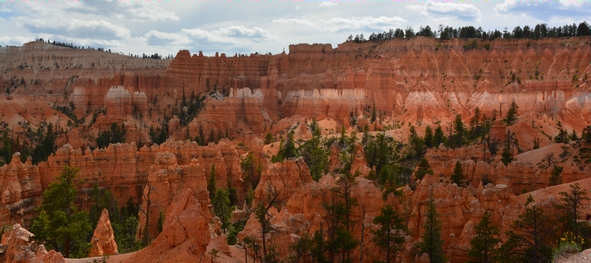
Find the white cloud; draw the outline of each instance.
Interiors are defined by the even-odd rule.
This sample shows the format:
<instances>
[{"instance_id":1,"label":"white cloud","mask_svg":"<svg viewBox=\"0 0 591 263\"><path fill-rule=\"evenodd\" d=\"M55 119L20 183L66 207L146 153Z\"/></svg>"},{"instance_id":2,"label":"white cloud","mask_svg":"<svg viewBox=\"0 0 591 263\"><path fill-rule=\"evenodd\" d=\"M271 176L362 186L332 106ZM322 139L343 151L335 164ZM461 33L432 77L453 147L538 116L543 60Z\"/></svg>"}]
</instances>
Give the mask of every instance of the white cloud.
<instances>
[{"instance_id":1,"label":"white cloud","mask_svg":"<svg viewBox=\"0 0 591 263\"><path fill-rule=\"evenodd\" d=\"M374 31L385 30L399 26L407 21L400 17L392 17L382 16L376 17L366 16L364 17L352 17L348 18L340 17L335 17L323 19L321 18L282 18L273 20L273 23L288 24L297 24L309 27L313 27L317 30L333 32L354 31Z\"/></svg>"},{"instance_id":2,"label":"white cloud","mask_svg":"<svg viewBox=\"0 0 591 263\"><path fill-rule=\"evenodd\" d=\"M130 33L128 29L111 23L104 20L83 20L75 19L67 20L57 23L48 23L48 20L35 19L24 23L24 26L29 29L33 33L44 33L67 37L80 38L88 39L93 38L103 40L109 40L124 39L129 37Z\"/></svg>"},{"instance_id":3,"label":"white cloud","mask_svg":"<svg viewBox=\"0 0 591 263\"><path fill-rule=\"evenodd\" d=\"M475 6L471 4L458 3L448 2L442 2L428 1L425 6L425 11L430 15L437 15L454 17L462 20L469 21L476 21L480 19L481 15L480 9Z\"/></svg>"},{"instance_id":4,"label":"white cloud","mask_svg":"<svg viewBox=\"0 0 591 263\"><path fill-rule=\"evenodd\" d=\"M139 21L152 21L156 22L163 21L178 21L179 17L174 13L163 8L162 7L160 1L146 1L110 0L102 1L95 0L91 1L73 1L78 2L82 4L73 5L63 9L68 12L73 12L88 15L92 14L96 15L114 17L120 19L127 19Z\"/></svg>"},{"instance_id":5,"label":"white cloud","mask_svg":"<svg viewBox=\"0 0 591 263\"><path fill-rule=\"evenodd\" d=\"M214 32L226 37L237 38L246 38L257 41L259 40L263 40L269 37L269 33L259 27L234 26L230 26L228 27L224 27Z\"/></svg>"},{"instance_id":6,"label":"white cloud","mask_svg":"<svg viewBox=\"0 0 591 263\"><path fill-rule=\"evenodd\" d=\"M319 4L320 7L333 7L338 5L338 3L334 1L324 1Z\"/></svg>"},{"instance_id":7,"label":"white cloud","mask_svg":"<svg viewBox=\"0 0 591 263\"><path fill-rule=\"evenodd\" d=\"M0 39L0 45L6 46L7 45L21 45L32 40L34 40L29 37L23 36L1 36Z\"/></svg>"},{"instance_id":8,"label":"white cloud","mask_svg":"<svg viewBox=\"0 0 591 263\"><path fill-rule=\"evenodd\" d=\"M181 31L185 33L189 36L195 39L207 40L211 42L226 43L238 43L241 41L259 41L271 38L270 37L270 34L266 31L261 28L257 27L249 27L241 25L236 25L238 26L212 27L210 28L216 28L211 30L201 28L196 28L182 29Z\"/></svg>"}]
</instances>

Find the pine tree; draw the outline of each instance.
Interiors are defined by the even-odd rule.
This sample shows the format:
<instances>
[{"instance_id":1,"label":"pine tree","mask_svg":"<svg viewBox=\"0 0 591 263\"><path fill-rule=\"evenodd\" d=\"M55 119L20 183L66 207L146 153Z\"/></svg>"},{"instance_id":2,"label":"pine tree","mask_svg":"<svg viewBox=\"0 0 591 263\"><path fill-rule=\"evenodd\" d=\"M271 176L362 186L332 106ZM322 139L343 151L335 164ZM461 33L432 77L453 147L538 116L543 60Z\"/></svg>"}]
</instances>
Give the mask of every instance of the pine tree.
<instances>
[{"instance_id":1,"label":"pine tree","mask_svg":"<svg viewBox=\"0 0 591 263\"><path fill-rule=\"evenodd\" d=\"M475 228L475 235L471 241L471 248L468 255L471 259L470 262L477 263L486 263L493 262L496 255L497 246L501 240L499 238L499 231L497 227L490 222L490 212L486 211L484 215L479 223Z\"/></svg>"},{"instance_id":2,"label":"pine tree","mask_svg":"<svg viewBox=\"0 0 591 263\"><path fill-rule=\"evenodd\" d=\"M509 126L514 124L517 119L517 114L518 107L514 100L510 107L504 120L505 124Z\"/></svg>"},{"instance_id":3,"label":"pine tree","mask_svg":"<svg viewBox=\"0 0 591 263\"><path fill-rule=\"evenodd\" d=\"M569 143L570 139L568 133L563 127L562 123L559 121L558 120L557 127L557 128L559 131L558 135L554 138L554 141L557 143Z\"/></svg>"},{"instance_id":4,"label":"pine tree","mask_svg":"<svg viewBox=\"0 0 591 263\"><path fill-rule=\"evenodd\" d=\"M591 126L586 126L588 127L584 128L582 135L583 142L589 144L591 144Z\"/></svg>"},{"instance_id":5,"label":"pine tree","mask_svg":"<svg viewBox=\"0 0 591 263\"><path fill-rule=\"evenodd\" d=\"M501 256L512 259L512 261L529 262L540 263L549 262L552 255L552 247L550 243L552 233L550 223L547 219L542 209L536 205L532 196L530 195L525 204L525 210L513 224L514 231L508 233L508 239L501 248L502 253Z\"/></svg>"},{"instance_id":6,"label":"pine tree","mask_svg":"<svg viewBox=\"0 0 591 263\"><path fill-rule=\"evenodd\" d=\"M435 131L434 137L433 140L433 147L439 147L440 144L445 142L444 141L445 137L442 129L441 126L438 126Z\"/></svg>"},{"instance_id":7,"label":"pine tree","mask_svg":"<svg viewBox=\"0 0 591 263\"><path fill-rule=\"evenodd\" d=\"M549 185L553 186L554 185L562 184L562 179L561 174L563 170L563 167L554 165L553 169L551 173Z\"/></svg>"},{"instance_id":8,"label":"pine tree","mask_svg":"<svg viewBox=\"0 0 591 263\"><path fill-rule=\"evenodd\" d=\"M434 140L432 128L429 126L428 125L425 129L425 134L424 138L425 146L428 148L430 148L434 146Z\"/></svg>"},{"instance_id":9,"label":"pine tree","mask_svg":"<svg viewBox=\"0 0 591 263\"><path fill-rule=\"evenodd\" d=\"M371 123L374 123L375 122L377 118L376 114L376 110L375 103L372 108L371 117Z\"/></svg>"},{"instance_id":10,"label":"pine tree","mask_svg":"<svg viewBox=\"0 0 591 263\"><path fill-rule=\"evenodd\" d=\"M267 234L272 231L271 219L271 215L268 210L274 205L277 200L279 196L278 192L270 185L268 185L265 192L266 192L265 198L258 203L254 211L255 217L259 223L261 227L260 231L262 244L263 254L261 260L262 263L269 262L274 262L274 255L268 247L267 242Z\"/></svg>"},{"instance_id":11,"label":"pine tree","mask_svg":"<svg viewBox=\"0 0 591 263\"><path fill-rule=\"evenodd\" d=\"M586 22L581 22L583 23L580 23L577 29L577 36L587 36L591 35L591 30L587 24Z\"/></svg>"},{"instance_id":12,"label":"pine tree","mask_svg":"<svg viewBox=\"0 0 591 263\"><path fill-rule=\"evenodd\" d=\"M563 218L562 222L564 222L563 232L570 232L576 234L574 235L583 236L583 227L587 225L579 222L578 221L583 203L591 199L587 196L587 191L581 188L581 186L577 183L570 185L570 192L560 192L561 201L559 205L559 209L563 211Z\"/></svg>"},{"instance_id":13,"label":"pine tree","mask_svg":"<svg viewBox=\"0 0 591 263\"><path fill-rule=\"evenodd\" d=\"M286 140L281 142L279 151L276 156L272 157L272 161L276 162L280 162L286 159L296 157L297 155L297 151L294 140L293 135L294 137L294 132L293 130L288 132Z\"/></svg>"},{"instance_id":14,"label":"pine tree","mask_svg":"<svg viewBox=\"0 0 591 263\"><path fill-rule=\"evenodd\" d=\"M449 146L453 148L460 147L464 145L466 132L462 119L461 115L457 114L455 119L454 122L454 131L449 137L447 141L448 145Z\"/></svg>"},{"instance_id":15,"label":"pine tree","mask_svg":"<svg viewBox=\"0 0 591 263\"><path fill-rule=\"evenodd\" d=\"M427 253L430 261L430 263L442 263L446 261L445 256L443 250L443 241L440 235L440 225L435 207L434 202L432 195L431 195L429 200L429 204L427 213L426 218L426 222L424 228L424 232L422 237L422 241L419 246L421 253Z\"/></svg>"},{"instance_id":16,"label":"pine tree","mask_svg":"<svg viewBox=\"0 0 591 263\"><path fill-rule=\"evenodd\" d=\"M157 224L157 228L158 234L162 232L164 223L164 215L162 211L161 212L160 210L158 219Z\"/></svg>"},{"instance_id":17,"label":"pine tree","mask_svg":"<svg viewBox=\"0 0 591 263\"><path fill-rule=\"evenodd\" d=\"M63 253L65 257L82 257L86 256L90 247L89 241L92 233L92 225L86 212L81 211L76 203L77 197L74 180L78 170L70 167L66 166L57 181L51 184L43 193L42 205L39 209L39 216L34 219L32 223L31 230L35 233L37 240L44 242L47 248L57 250Z\"/></svg>"},{"instance_id":18,"label":"pine tree","mask_svg":"<svg viewBox=\"0 0 591 263\"><path fill-rule=\"evenodd\" d=\"M464 177L461 163L458 161L456 161L456 162L453 173L451 177L452 182L459 186L463 186L465 180Z\"/></svg>"},{"instance_id":19,"label":"pine tree","mask_svg":"<svg viewBox=\"0 0 591 263\"><path fill-rule=\"evenodd\" d=\"M207 185L207 189L209 194L210 200L213 200L216 194L216 178L215 165L212 165L210 170L210 174L208 178Z\"/></svg>"},{"instance_id":20,"label":"pine tree","mask_svg":"<svg viewBox=\"0 0 591 263\"><path fill-rule=\"evenodd\" d=\"M231 222L230 222L232 210L231 207L231 202L229 194L227 190L221 189L217 189L215 193L214 197L212 201L213 209L215 214L220 220L222 224L222 229L228 230Z\"/></svg>"},{"instance_id":21,"label":"pine tree","mask_svg":"<svg viewBox=\"0 0 591 263\"><path fill-rule=\"evenodd\" d=\"M396 255L400 250L405 240L404 235L406 231L406 228L403 220L391 206L386 206L381 209L381 212L373 221L379 228L373 232L374 236L374 242L386 252L385 262L389 263L393 261Z\"/></svg>"},{"instance_id":22,"label":"pine tree","mask_svg":"<svg viewBox=\"0 0 591 263\"><path fill-rule=\"evenodd\" d=\"M318 128L318 132L313 132L313 137L309 140L302 144L299 148L299 150L305 162L309 167L312 178L317 181L328 171L329 156L329 152L326 147L324 142L320 136L319 130Z\"/></svg>"},{"instance_id":23,"label":"pine tree","mask_svg":"<svg viewBox=\"0 0 591 263\"><path fill-rule=\"evenodd\" d=\"M513 161L513 154L510 147L510 135L503 149L501 160L505 166L506 166Z\"/></svg>"},{"instance_id":24,"label":"pine tree","mask_svg":"<svg viewBox=\"0 0 591 263\"><path fill-rule=\"evenodd\" d=\"M425 158L422 158L417 166L417 170L415 172L415 178L419 179L420 180L427 174L433 174L433 172L428 162Z\"/></svg>"},{"instance_id":25,"label":"pine tree","mask_svg":"<svg viewBox=\"0 0 591 263\"><path fill-rule=\"evenodd\" d=\"M409 138L409 142L411 150L411 153L408 155L411 157L420 157L424 155L425 151L425 145L423 140L418 136L414 127L415 126L411 126L410 129L409 134L410 132Z\"/></svg>"}]
</instances>

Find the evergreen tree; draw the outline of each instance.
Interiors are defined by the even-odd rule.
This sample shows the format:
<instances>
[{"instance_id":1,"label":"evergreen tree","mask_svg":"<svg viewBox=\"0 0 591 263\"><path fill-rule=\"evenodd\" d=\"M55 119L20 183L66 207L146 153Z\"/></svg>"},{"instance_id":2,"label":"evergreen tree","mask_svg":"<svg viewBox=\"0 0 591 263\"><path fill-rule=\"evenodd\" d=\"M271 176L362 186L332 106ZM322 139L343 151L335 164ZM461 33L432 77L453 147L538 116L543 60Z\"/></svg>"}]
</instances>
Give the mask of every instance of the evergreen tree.
<instances>
[{"instance_id":1,"label":"evergreen tree","mask_svg":"<svg viewBox=\"0 0 591 263\"><path fill-rule=\"evenodd\" d=\"M320 136L319 129L316 129L317 133L313 131L313 137L309 140L304 143L299 147L299 151L310 170L311 175L314 180L319 180L328 170L329 152Z\"/></svg>"},{"instance_id":2,"label":"evergreen tree","mask_svg":"<svg viewBox=\"0 0 591 263\"><path fill-rule=\"evenodd\" d=\"M502 153L501 160L505 166L506 166L513 161L513 154L510 148L510 144L508 140L505 144L505 146Z\"/></svg>"},{"instance_id":3,"label":"evergreen tree","mask_svg":"<svg viewBox=\"0 0 591 263\"><path fill-rule=\"evenodd\" d=\"M442 143L444 143L445 137L442 129L441 126L438 126L435 131L434 137L433 138L433 147L440 147L438 146Z\"/></svg>"},{"instance_id":4,"label":"evergreen tree","mask_svg":"<svg viewBox=\"0 0 591 263\"><path fill-rule=\"evenodd\" d=\"M231 202L229 194L227 190L221 189L217 189L214 197L212 201L213 208L215 215L219 218L222 223L222 229L227 231L230 225L231 213L232 213Z\"/></svg>"},{"instance_id":5,"label":"evergreen tree","mask_svg":"<svg viewBox=\"0 0 591 263\"><path fill-rule=\"evenodd\" d=\"M416 158L420 157L424 155L426 150L424 141L418 136L414 127L415 126L411 126L410 129L409 133L410 133L409 137L409 141L411 152L409 155L410 158Z\"/></svg>"},{"instance_id":6,"label":"evergreen tree","mask_svg":"<svg viewBox=\"0 0 591 263\"><path fill-rule=\"evenodd\" d=\"M557 143L569 143L570 139L568 133L563 127L562 123L559 121L558 120L557 127L559 131L558 135L554 138L554 141Z\"/></svg>"},{"instance_id":7,"label":"evergreen tree","mask_svg":"<svg viewBox=\"0 0 591 263\"><path fill-rule=\"evenodd\" d=\"M454 131L449 137L447 141L448 145L449 146L453 148L460 147L464 145L466 132L462 119L461 115L457 114L455 119L454 122Z\"/></svg>"},{"instance_id":8,"label":"evergreen tree","mask_svg":"<svg viewBox=\"0 0 591 263\"><path fill-rule=\"evenodd\" d=\"M164 223L164 215L162 211L159 211L159 215L157 223L157 228L158 234L162 232Z\"/></svg>"},{"instance_id":9,"label":"evergreen tree","mask_svg":"<svg viewBox=\"0 0 591 263\"><path fill-rule=\"evenodd\" d=\"M433 174L433 172L428 162L425 158L422 158L417 166L417 168L415 172L415 178L419 179L420 180L427 174Z\"/></svg>"},{"instance_id":10,"label":"evergreen tree","mask_svg":"<svg viewBox=\"0 0 591 263\"><path fill-rule=\"evenodd\" d=\"M569 136L569 140L571 141L578 142L579 140L578 136L575 130L573 130L575 129L571 130L571 134Z\"/></svg>"},{"instance_id":11,"label":"evergreen tree","mask_svg":"<svg viewBox=\"0 0 591 263\"><path fill-rule=\"evenodd\" d=\"M562 179L561 174L563 170L563 167L558 166L554 165L551 175L549 185L555 185L562 184Z\"/></svg>"},{"instance_id":12,"label":"evergreen tree","mask_svg":"<svg viewBox=\"0 0 591 263\"><path fill-rule=\"evenodd\" d=\"M272 143L274 140L273 135L271 133L267 133L265 136L264 142L266 146L266 144L268 144Z\"/></svg>"},{"instance_id":13,"label":"evergreen tree","mask_svg":"<svg viewBox=\"0 0 591 263\"><path fill-rule=\"evenodd\" d=\"M216 178L215 165L212 165L210 170L210 174L208 178L207 185L207 189L209 194L210 200L213 200L215 196L217 191L216 188Z\"/></svg>"},{"instance_id":14,"label":"evergreen tree","mask_svg":"<svg viewBox=\"0 0 591 263\"><path fill-rule=\"evenodd\" d=\"M508 233L508 239L501 248L501 256L508 258L514 261L540 263L550 262L552 254L552 247L550 242L552 239L551 223L546 218L542 209L536 205L534 200L530 194L525 205L525 210L513 224L514 231Z\"/></svg>"},{"instance_id":15,"label":"evergreen tree","mask_svg":"<svg viewBox=\"0 0 591 263\"><path fill-rule=\"evenodd\" d=\"M35 233L36 239L43 242L47 248L54 249L63 253L65 257L86 257L90 246L89 242L92 231L92 225L86 212L81 211L76 203L77 193L74 182L78 170L70 167L66 166L58 178L56 182L52 183L43 193L42 203L39 209L39 215L32 221L31 230Z\"/></svg>"},{"instance_id":16,"label":"evergreen tree","mask_svg":"<svg viewBox=\"0 0 591 263\"><path fill-rule=\"evenodd\" d=\"M165 142L169 136L168 132L168 119L166 118L164 119L163 119L161 124L160 127L150 127L150 132L149 130L150 137L153 143L157 144L161 144Z\"/></svg>"},{"instance_id":17,"label":"evergreen tree","mask_svg":"<svg viewBox=\"0 0 591 263\"><path fill-rule=\"evenodd\" d=\"M456 162L453 173L451 177L452 182L459 186L463 186L465 180L464 177L461 163L458 161L456 161Z\"/></svg>"},{"instance_id":18,"label":"evergreen tree","mask_svg":"<svg viewBox=\"0 0 591 263\"><path fill-rule=\"evenodd\" d=\"M386 206L381 209L381 214L374 218L373 222L378 226L378 229L373 232L374 236L374 242L386 252L385 262L388 263L393 262L396 255L401 249L405 240L404 235L406 231L406 227L403 220L391 206Z\"/></svg>"},{"instance_id":19,"label":"evergreen tree","mask_svg":"<svg viewBox=\"0 0 591 263\"><path fill-rule=\"evenodd\" d=\"M504 120L505 124L509 126L514 124L517 119L517 117L518 111L517 113L518 107L514 100L510 107Z\"/></svg>"},{"instance_id":20,"label":"evergreen tree","mask_svg":"<svg viewBox=\"0 0 591 263\"><path fill-rule=\"evenodd\" d=\"M269 209L274 205L279 195L277 191L270 185L268 185L266 191L265 198L258 203L254 211L255 217L259 223L261 227L261 237L263 253L261 257L261 262L265 263L268 262L275 262L274 255L267 245L267 234L273 230L272 226L270 222L271 216Z\"/></svg>"},{"instance_id":21,"label":"evergreen tree","mask_svg":"<svg viewBox=\"0 0 591 263\"><path fill-rule=\"evenodd\" d=\"M258 184L262 172L262 168L259 159L255 158L254 154L249 152L245 158L241 162L241 169L244 174L246 174L245 178L246 188L251 190L256 188Z\"/></svg>"},{"instance_id":22,"label":"evergreen tree","mask_svg":"<svg viewBox=\"0 0 591 263\"><path fill-rule=\"evenodd\" d=\"M351 262L351 251L357 247L359 243L353 236L353 222L351 218L353 207L357 205L357 200L353 197L352 192L353 187L356 183L356 179L359 175L358 173L352 174L348 172L341 174L340 173L337 179L337 186L333 190L333 202L326 207L328 216L329 225L328 234L329 236L327 241L329 253L332 262L335 262L334 258L336 254L340 254L341 262Z\"/></svg>"},{"instance_id":23,"label":"evergreen tree","mask_svg":"<svg viewBox=\"0 0 591 263\"><path fill-rule=\"evenodd\" d=\"M486 118L487 117L482 115L478 107L475 110L474 115L470 121L470 125L469 138L470 140L474 140L478 138L480 138L484 139L484 138L488 133L490 129L490 121Z\"/></svg>"},{"instance_id":24,"label":"evergreen tree","mask_svg":"<svg viewBox=\"0 0 591 263\"><path fill-rule=\"evenodd\" d=\"M446 261L445 256L443 250L443 241L440 235L440 225L435 207L434 202L432 195L430 195L429 203L426 218L426 222L424 226L424 232L422 237L422 241L419 245L420 251L422 253L427 253L430 261L430 263L442 263Z\"/></svg>"},{"instance_id":25,"label":"evergreen tree","mask_svg":"<svg viewBox=\"0 0 591 263\"><path fill-rule=\"evenodd\" d=\"M560 221L564 222L563 232L570 232L578 236L584 236L583 228L586 227L588 231L589 226L587 224L578 222L583 204L583 202L589 201L591 199L587 196L587 192L577 183L570 185L570 192L560 192L561 201L558 207L563 213L562 220Z\"/></svg>"},{"instance_id":26,"label":"evergreen tree","mask_svg":"<svg viewBox=\"0 0 591 263\"><path fill-rule=\"evenodd\" d=\"M365 157L370 168L373 168L377 174L385 165L390 164L393 160L397 159L395 148L396 143L392 137L387 136L383 133L379 133L374 137L372 136L368 137L367 141L364 148Z\"/></svg>"},{"instance_id":27,"label":"evergreen tree","mask_svg":"<svg viewBox=\"0 0 591 263\"><path fill-rule=\"evenodd\" d=\"M434 140L432 128L429 126L428 125L425 129L425 134L424 138L425 146L428 148L430 148L434 146Z\"/></svg>"},{"instance_id":28,"label":"evergreen tree","mask_svg":"<svg viewBox=\"0 0 591 263\"><path fill-rule=\"evenodd\" d=\"M105 148L110 144L121 143L125 142L126 130L123 124L119 125L115 124L117 123L112 123L109 130L105 131L99 133L99 135L96 140L97 146L100 148Z\"/></svg>"},{"instance_id":29,"label":"evergreen tree","mask_svg":"<svg viewBox=\"0 0 591 263\"><path fill-rule=\"evenodd\" d=\"M583 142L589 144L591 144L591 126L586 126L588 127L584 128L582 135Z\"/></svg>"},{"instance_id":30,"label":"evergreen tree","mask_svg":"<svg viewBox=\"0 0 591 263\"><path fill-rule=\"evenodd\" d=\"M484 215L479 223L475 228L475 235L471 241L471 248L468 254L471 259L470 262L477 263L485 263L494 262L497 246L500 242L499 235L499 231L497 227L490 222L490 212L486 211Z\"/></svg>"},{"instance_id":31,"label":"evergreen tree","mask_svg":"<svg viewBox=\"0 0 591 263\"><path fill-rule=\"evenodd\" d=\"M589 27L586 22L581 22L583 23L580 23L577 29L577 36L587 36L591 35L591 29Z\"/></svg>"},{"instance_id":32,"label":"evergreen tree","mask_svg":"<svg viewBox=\"0 0 591 263\"><path fill-rule=\"evenodd\" d=\"M293 137L294 136L294 132L293 130L288 132L286 140L281 142L279 151L272 159L273 162L280 162L286 159L296 157L297 155L297 151Z\"/></svg>"}]
</instances>

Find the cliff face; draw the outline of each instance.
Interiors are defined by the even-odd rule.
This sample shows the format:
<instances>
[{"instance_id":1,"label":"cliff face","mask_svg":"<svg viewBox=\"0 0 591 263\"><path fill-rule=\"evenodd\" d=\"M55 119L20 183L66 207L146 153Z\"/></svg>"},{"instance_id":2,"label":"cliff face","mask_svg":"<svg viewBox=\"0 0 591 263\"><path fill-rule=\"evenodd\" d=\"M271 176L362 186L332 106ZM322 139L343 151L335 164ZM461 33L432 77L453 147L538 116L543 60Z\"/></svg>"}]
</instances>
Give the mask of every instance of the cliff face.
<instances>
[{"instance_id":1,"label":"cliff face","mask_svg":"<svg viewBox=\"0 0 591 263\"><path fill-rule=\"evenodd\" d=\"M590 73L591 48L587 37L565 39L475 41L475 48L466 48L471 40L441 41L423 38L362 44L346 43L334 49L328 45L292 45L289 54L207 57L182 51L172 60L138 59L96 51L76 50L34 42L24 47L2 48L2 88L10 90L0 101L5 105L0 112L8 126L18 128L18 122L27 121L35 125L44 120L57 123L67 132L60 139L60 144L69 143L76 147L92 144L99 130L105 130L112 122L125 123L132 141L149 142L149 127L160 125L162 119L172 117L183 97L193 93L206 95L205 106L188 127L179 127L171 134L178 140L197 136L200 127L207 134L211 131L232 136L253 132L259 135L271 130L281 119L296 116L319 119L332 118L342 125L369 118L375 107L376 116L384 125L411 124L417 126L436 123L447 124L458 113L467 119L477 107L489 117L504 115L513 101L517 103L523 121L537 137L543 138L540 131L551 132L545 127L554 127L559 119L566 128L580 131L591 117ZM55 110L53 105L70 108L82 125L68 126L71 116ZM33 107L18 106L30 101L45 102Z\"/></svg>"},{"instance_id":2,"label":"cliff face","mask_svg":"<svg viewBox=\"0 0 591 263\"><path fill-rule=\"evenodd\" d=\"M523 116L529 120L539 119L545 116L553 120L558 119L570 127L580 129L586 124L575 121L590 118L589 82L591 51L588 38L532 41L522 40L512 40L489 42L477 42L478 49L464 50L465 41L440 41L420 38L407 41L391 41L380 44L344 44L335 49L325 45L301 45L291 46L289 55L282 54L273 56L211 57L191 56L185 51L179 53L169 66L167 74L182 82L185 88L199 90L215 90L225 89L229 94L224 100L226 107L207 108L202 118L212 121L225 122L211 117L240 115L247 119L282 118L296 114L319 119L328 117L347 123L351 114L355 117L366 114L375 106L379 118L415 123L432 123L438 121L445 123L457 114L470 115L476 107L489 116L505 114L513 100L519 105ZM262 106L263 110L252 116L251 112L234 110L253 104ZM264 128L261 124L249 123L253 130ZM543 122L531 125L548 125Z\"/></svg>"},{"instance_id":3,"label":"cliff face","mask_svg":"<svg viewBox=\"0 0 591 263\"><path fill-rule=\"evenodd\" d=\"M420 240L428 196L433 194L441 221L446 254L454 262L464 262L474 228L486 210L492 211L492 219L504 232L518 216L529 193L549 206L559 192L568 190L567 184L549 187L553 167L562 166L562 183L579 182L587 186L591 167L581 145L552 143L552 137L558 133L557 122L579 134L584 127L591 124L591 42L590 38L481 41L463 40L441 41L418 38L377 43L345 43L334 49L329 45L290 45L289 54L203 57L181 50L173 60L138 59L96 51L68 49L35 42L22 47L0 48L0 87L8 90L0 99L0 119L19 136L26 136L28 124L35 128L43 121L54 123L60 131L57 140L58 150L44 162L34 165L29 160L22 162L16 153L9 163L0 167L0 224L25 223L33 216L43 191L56 179L66 165L81 168L77 178L82 207L91 206L89 192L96 185L111 191L121 207L129 200L140 205L137 239L147 238L154 241L149 247L129 257L131 261L168 261L207 260L217 250L221 259L231 262L254 256L238 246L228 246L218 220L212 213L206 179L213 175L218 188L236 189L239 210L234 211L236 216L247 214L244 200L254 196L254 205L265 199L270 188L278 192L277 205L269 210L274 231L269 234L280 256L287 257L294 242L325 227L326 206L337 183L334 174L342 164L338 147L331 147L327 174L318 181L313 181L307 163L302 158L273 163L270 158L280 149L279 137L292 129L297 143L312 137L308 126L315 118L324 138L338 138L342 126L348 135L367 126L372 131L383 130L398 140L407 141L411 124L422 137L426 125L441 125L446 135L453 129L451 123L458 113L467 122L477 107L488 118L495 118L490 137L503 142L509 130L517 140L512 151L516 160L505 166L501 161L500 150L494 156L480 144L453 149L438 147L428 150L425 157L434 172L410 187L401 188L404 198L383 198L382 189L366 177L370 174L361 145L357 145L352 158L352 170L361 173L351 191L359 203L352 213L358 223L351 231L364 245L351 256L360 262L370 262L380 257L379 249L372 242L373 219L385 204L391 204L408 216L408 233L402 255L408 261L420 261L411 248ZM112 123L125 125L127 142L112 144L103 149L94 149L99 132L109 129ZM249 152L257 157L258 186L251 190L241 164ZM194 118L184 125L180 119L188 107L183 102L194 95L205 98ZM260 238L260 226L254 214L250 214L238 238ZM461 163L469 186L459 188L449 180L456 162ZM169 139L160 145L151 144L150 130L167 124ZM517 123L507 127L501 121L513 101L519 106ZM202 147L193 141L204 137L228 138ZM165 218L161 234L157 223L162 214Z\"/></svg>"}]
</instances>

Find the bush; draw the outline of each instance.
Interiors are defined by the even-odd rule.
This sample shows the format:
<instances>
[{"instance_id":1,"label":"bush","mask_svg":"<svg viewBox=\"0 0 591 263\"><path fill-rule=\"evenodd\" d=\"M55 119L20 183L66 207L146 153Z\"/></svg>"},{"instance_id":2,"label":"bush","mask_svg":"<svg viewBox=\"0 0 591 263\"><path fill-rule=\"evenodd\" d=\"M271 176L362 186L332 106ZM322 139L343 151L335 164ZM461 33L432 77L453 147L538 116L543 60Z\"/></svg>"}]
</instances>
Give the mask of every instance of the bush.
<instances>
[{"instance_id":1,"label":"bush","mask_svg":"<svg viewBox=\"0 0 591 263\"><path fill-rule=\"evenodd\" d=\"M580 252L584 243L584 239L581 237L570 232L566 232L560 239L559 244L553 251L553 262L556 262L557 259L568 255Z\"/></svg>"}]
</instances>

